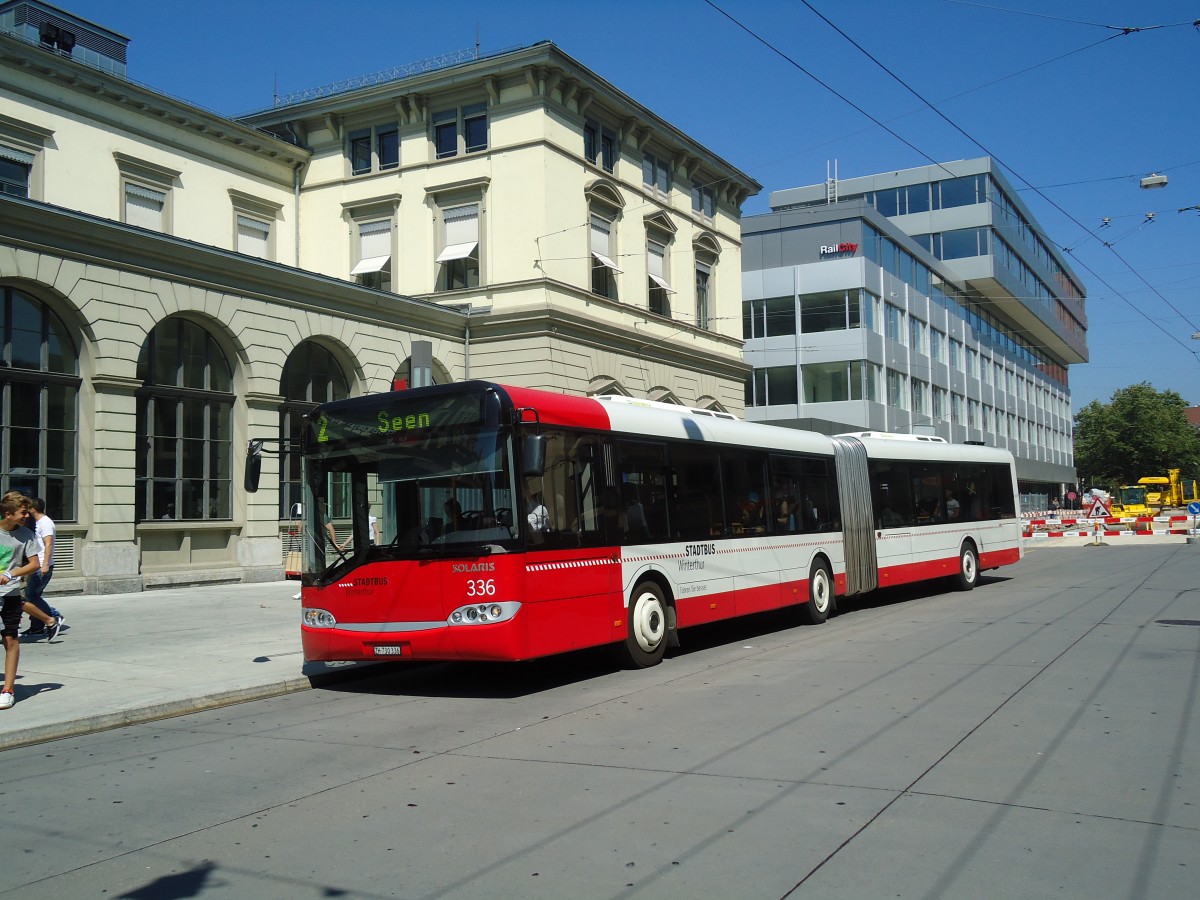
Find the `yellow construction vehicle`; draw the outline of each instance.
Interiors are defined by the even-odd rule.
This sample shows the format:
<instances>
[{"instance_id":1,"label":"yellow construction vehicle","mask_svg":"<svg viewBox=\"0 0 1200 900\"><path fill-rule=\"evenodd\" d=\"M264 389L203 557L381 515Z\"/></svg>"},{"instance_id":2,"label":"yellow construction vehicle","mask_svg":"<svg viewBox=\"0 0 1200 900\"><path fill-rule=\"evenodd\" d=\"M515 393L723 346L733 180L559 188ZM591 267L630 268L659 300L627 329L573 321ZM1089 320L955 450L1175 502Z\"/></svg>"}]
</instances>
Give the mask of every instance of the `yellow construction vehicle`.
<instances>
[{"instance_id":1,"label":"yellow construction vehicle","mask_svg":"<svg viewBox=\"0 0 1200 900\"><path fill-rule=\"evenodd\" d=\"M1170 469L1167 476L1149 476L1138 479L1138 484L1145 487L1146 493L1145 503L1159 512L1167 508L1180 508L1195 500L1200 499L1196 480L1186 484L1180 480L1180 469Z\"/></svg>"},{"instance_id":2,"label":"yellow construction vehicle","mask_svg":"<svg viewBox=\"0 0 1200 900\"><path fill-rule=\"evenodd\" d=\"M1143 484L1119 486L1113 493L1113 500L1111 506L1111 514L1115 517L1143 517L1153 515L1152 511L1147 504L1147 489Z\"/></svg>"}]
</instances>

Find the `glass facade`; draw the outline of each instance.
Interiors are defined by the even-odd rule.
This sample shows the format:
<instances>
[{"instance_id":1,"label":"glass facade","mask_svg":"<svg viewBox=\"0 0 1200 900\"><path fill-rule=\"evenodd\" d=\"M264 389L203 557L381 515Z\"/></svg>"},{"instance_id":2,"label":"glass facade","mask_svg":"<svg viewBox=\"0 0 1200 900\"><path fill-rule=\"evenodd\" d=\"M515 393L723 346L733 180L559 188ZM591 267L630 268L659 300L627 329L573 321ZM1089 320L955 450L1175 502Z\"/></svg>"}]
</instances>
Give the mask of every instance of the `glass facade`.
<instances>
[{"instance_id":1,"label":"glass facade","mask_svg":"<svg viewBox=\"0 0 1200 900\"><path fill-rule=\"evenodd\" d=\"M1060 467L1063 481L1071 481L1071 414L1066 364L1050 358L1037 333L1007 318L1005 305L983 294L970 282L955 282L954 270L941 263L990 256L1000 284L1027 307L1054 293L1033 267L1054 271L1047 254L1027 262L1009 242L1019 238L1025 257L1040 238L1011 205L1002 223L971 225L915 235L901 235L870 220L874 214L846 217L849 203L863 203L893 218L923 213L921 225L938 224L937 211L991 203L1001 192L989 175L979 174L866 193L831 210L825 219L813 214L829 202L801 202L776 209L775 218L756 231L753 218L744 221L743 262L748 275L742 308L747 359L756 368L747 385L747 418L771 422L795 415L797 423L816 421L846 423L829 427L909 432L920 426L951 440L977 440L1011 448L1018 458ZM1066 291L1042 305L1038 317L1081 339L1086 328L1073 313L1072 298L1079 291ZM783 265L762 268L762 284L796 284L794 296L756 296L756 236L761 234L762 259L778 260ZM850 256L862 259L861 275L846 267L836 270L844 285L831 290L831 248L854 245ZM799 407L796 412L755 413L753 408L792 404L792 381L799 382ZM794 354L795 366L779 365L781 351ZM782 230L788 233L782 252L776 236ZM964 225L971 218L956 214L950 221ZM794 223L786 214L796 208Z\"/></svg>"}]
</instances>

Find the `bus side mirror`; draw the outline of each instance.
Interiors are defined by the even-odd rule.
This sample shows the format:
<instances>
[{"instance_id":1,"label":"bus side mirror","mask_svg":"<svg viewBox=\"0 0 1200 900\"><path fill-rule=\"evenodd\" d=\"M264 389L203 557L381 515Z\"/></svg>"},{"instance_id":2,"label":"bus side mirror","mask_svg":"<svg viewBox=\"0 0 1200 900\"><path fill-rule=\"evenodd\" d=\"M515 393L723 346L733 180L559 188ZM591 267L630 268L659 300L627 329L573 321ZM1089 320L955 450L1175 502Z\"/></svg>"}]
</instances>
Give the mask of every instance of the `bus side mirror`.
<instances>
[{"instance_id":1,"label":"bus side mirror","mask_svg":"<svg viewBox=\"0 0 1200 900\"><path fill-rule=\"evenodd\" d=\"M522 447L522 476L540 476L544 473L546 449L545 436L540 434L530 434L525 436Z\"/></svg>"},{"instance_id":2,"label":"bus side mirror","mask_svg":"<svg viewBox=\"0 0 1200 900\"><path fill-rule=\"evenodd\" d=\"M244 488L249 494L257 491L261 474L263 441L255 439L249 441L245 467Z\"/></svg>"}]
</instances>

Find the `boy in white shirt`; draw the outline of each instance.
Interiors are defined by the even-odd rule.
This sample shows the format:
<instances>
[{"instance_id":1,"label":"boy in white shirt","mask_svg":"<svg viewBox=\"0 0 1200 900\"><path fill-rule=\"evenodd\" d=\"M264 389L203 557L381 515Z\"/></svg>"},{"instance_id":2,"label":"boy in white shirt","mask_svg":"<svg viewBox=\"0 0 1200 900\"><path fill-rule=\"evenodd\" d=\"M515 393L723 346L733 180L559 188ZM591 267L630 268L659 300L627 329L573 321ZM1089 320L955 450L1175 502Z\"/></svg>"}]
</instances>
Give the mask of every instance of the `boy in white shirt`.
<instances>
[{"instance_id":1,"label":"boy in white shirt","mask_svg":"<svg viewBox=\"0 0 1200 900\"><path fill-rule=\"evenodd\" d=\"M60 627L66 616L43 599L43 593L53 574L53 558L56 529L55 523L46 513L46 504L44 499L36 498L30 501L30 512L34 520L34 531L42 546L40 557L40 569L29 575L26 581L24 596L27 603L31 603L44 614L57 620ZM24 634L28 636L39 637L47 633L47 627L31 613L30 618L30 626Z\"/></svg>"}]
</instances>

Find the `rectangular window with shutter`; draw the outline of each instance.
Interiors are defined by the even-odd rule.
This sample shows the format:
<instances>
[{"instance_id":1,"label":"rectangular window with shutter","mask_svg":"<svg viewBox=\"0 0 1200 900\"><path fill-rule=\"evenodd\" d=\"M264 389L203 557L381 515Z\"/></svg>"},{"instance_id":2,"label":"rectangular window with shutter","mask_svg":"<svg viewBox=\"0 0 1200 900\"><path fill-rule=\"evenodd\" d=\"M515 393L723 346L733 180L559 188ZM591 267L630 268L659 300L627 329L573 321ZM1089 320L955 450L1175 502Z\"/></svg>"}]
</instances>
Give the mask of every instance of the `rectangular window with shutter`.
<instances>
[{"instance_id":1,"label":"rectangular window with shutter","mask_svg":"<svg viewBox=\"0 0 1200 900\"><path fill-rule=\"evenodd\" d=\"M126 182L124 186L124 220L127 224L159 232L166 232L166 221L165 212L167 196L166 192L131 182Z\"/></svg>"},{"instance_id":2,"label":"rectangular window with shutter","mask_svg":"<svg viewBox=\"0 0 1200 900\"><path fill-rule=\"evenodd\" d=\"M473 203L443 209L443 248L435 261L441 268L438 280L439 290L452 290L477 287L479 283L479 245L480 237L479 204Z\"/></svg>"},{"instance_id":3,"label":"rectangular window with shutter","mask_svg":"<svg viewBox=\"0 0 1200 900\"><path fill-rule=\"evenodd\" d=\"M22 150L4 145L0 145L0 193L23 198L29 197L29 188L31 173L36 158L33 154Z\"/></svg>"},{"instance_id":4,"label":"rectangular window with shutter","mask_svg":"<svg viewBox=\"0 0 1200 900\"><path fill-rule=\"evenodd\" d=\"M262 259L270 259L270 223L247 216L239 214L236 216L237 234L237 252Z\"/></svg>"},{"instance_id":5,"label":"rectangular window with shutter","mask_svg":"<svg viewBox=\"0 0 1200 900\"><path fill-rule=\"evenodd\" d=\"M359 223L359 243L358 262L350 273L360 285L381 290L391 290L392 222L388 220Z\"/></svg>"}]
</instances>

